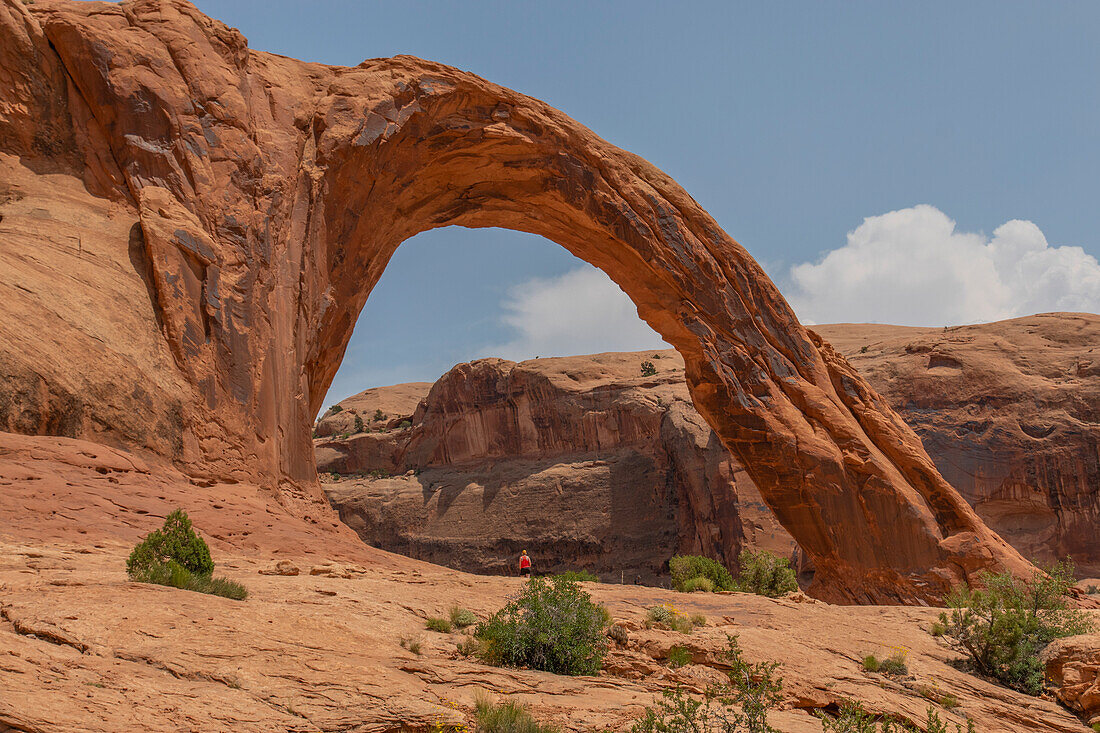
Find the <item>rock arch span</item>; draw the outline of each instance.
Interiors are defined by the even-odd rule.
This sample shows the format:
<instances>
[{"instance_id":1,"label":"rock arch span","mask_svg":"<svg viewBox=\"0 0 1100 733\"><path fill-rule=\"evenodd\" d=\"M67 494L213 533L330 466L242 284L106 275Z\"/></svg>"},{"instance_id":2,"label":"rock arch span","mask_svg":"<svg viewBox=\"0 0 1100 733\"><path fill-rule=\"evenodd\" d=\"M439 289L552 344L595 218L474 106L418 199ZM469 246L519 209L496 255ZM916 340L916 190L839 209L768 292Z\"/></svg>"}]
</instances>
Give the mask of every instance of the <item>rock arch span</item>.
<instances>
[{"instance_id":1,"label":"rock arch span","mask_svg":"<svg viewBox=\"0 0 1100 733\"><path fill-rule=\"evenodd\" d=\"M189 392L181 407L181 437L171 458L195 474L261 482L286 497L316 485L308 428L339 365L357 315L397 246L420 231L450 225L511 228L542 235L603 270L636 302L640 316L683 354L694 403L731 451L741 458L772 509L815 562L817 595L845 602L909 602L940 599L947 588L985 568L1027 573L1030 566L984 524L937 472L915 434L829 345L803 327L757 263L675 182L647 162L608 143L548 105L455 69L410 57L368 60L353 69L312 64L250 50L241 34L179 0L138 0L119 4L3 1L4 44L25 52L0 59L8 72L4 95L20 100L38 130L28 137L7 120L0 121L4 151L27 156L64 157L92 189L137 211L160 328Z\"/></svg>"}]
</instances>

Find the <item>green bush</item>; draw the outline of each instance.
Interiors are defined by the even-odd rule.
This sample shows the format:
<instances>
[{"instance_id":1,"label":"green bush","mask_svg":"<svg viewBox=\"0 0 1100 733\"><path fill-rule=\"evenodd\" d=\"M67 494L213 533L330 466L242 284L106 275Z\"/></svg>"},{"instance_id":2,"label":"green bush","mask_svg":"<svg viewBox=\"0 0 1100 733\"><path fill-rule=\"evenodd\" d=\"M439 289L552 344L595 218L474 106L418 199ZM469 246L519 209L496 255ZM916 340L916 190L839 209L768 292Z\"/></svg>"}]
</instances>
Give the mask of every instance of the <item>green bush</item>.
<instances>
[{"instance_id":1,"label":"green bush","mask_svg":"<svg viewBox=\"0 0 1100 733\"><path fill-rule=\"evenodd\" d=\"M767 713L781 702L782 679L774 675L778 665L771 662L749 663L744 659L736 636L727 635L728 645L723 657L729 666L727 683L708 688L701 700L688 695L680 687L663 691L662 697L653 708L647 707L643 715L632 727L632 733L671 733L683 731L735 731L744 730L750 733L778 733L767 722Z\"/></svg>"},{"instance_id":2,"label":"green bush","mask_svg":"<svg viewBox=\"0 0 1100 733\"><path fill-rule=\"evenodd\" d=\"M409 420L402 420L399 424L400 429L407 429L412 427L412 422Z\"/></svg>"},{"instance_id":3,"label":"green bush","mask_svg":"<svg viewBox=\"0 0 1100 733\"><path fill-rule=\"evenodd\" d=\"M949 612L941 613L940 621L945 627L945 637L952 647L965 654L974 670L1000 681L1007 686L1037 696L1043 689L1043 667L1039 660L1040 652L1054 639L1088 632L1093 625L1084 611L1068 608L1068 594L1074 582L1072 564L1059 563L1028 581L1017 580L1010 573L981 575L984 589L959 588L948 597Z\"/></svg>"},{"instance_id":4,"label":"green bush","mask_svg":"<svg viewBox=\"0 0 1100 733\"><path fill-rule=\"evenodd\" d=\"M425 624L426 630L435 631L441 633L450 633L453 629L452 623L448 619L440 617L427 617Z\"/></svg>"},{"instance_id":5,"label":"green bush","mask_svg":"<svg viewBox=\"0 0 1100 733\"><path fill-rule=\"evenodd\" d=\"M373 417L373 422L379 422L385 420L387 416L380 409L376 409L376 411Z\"/></svg>"},{"instance_id":6,"label":"green bush","mask_svg":"<svg viewBox=\"0 0 1100 733\"><path fill-rule=\"evenodd\" d=\"M685 666L692 663L692 654L688 648L681 646L673 645L668 652L668 662L670 667L675 668Z\"/></svg>"},{"instance_id":7,"label":"green bush","mask_svg":"<svg viewBox=\"0 0 1100 733\"><path fill-rule=\"evenodd\" d=\"M694 578L706 578L712 583L714 590L734 590L733 578L728 569L710 558L688 555L671 557L669 564L673 587L679 591L684 591L686 583Z\"/></svg>"},{"instance_id":8,"label":"green bush","mask_svg":"<svg viewBox=\"0 0 1100 733\"><path fill-rule=\"evenodd\" d=\"M879 672L889 675L903 676L908 674L907 659L907 653L903 651L898 650L888 658L879 662Z\"/></svg>"},{"instance_id":9,"label":"green bush","mask_svg":"<svg viewBox=\"0 0 1100 733\"><path fill-rule=\"evenodd\" d=\"M740 573L736 584L738 590L774 598L789 592L798 590L795 571L789 566L789 561L765 550L754 551L745 549L739 554Z\"/></svg>"},{"instance_id":10,"label":"green bush","mask_svg":"<svg viewBox=\"0 0 1100 733\"><path fill-rule=\"evenodd\" d=\"M151 583L243 601L247 596L247 590L240 583L208 574L193 573L175 561L170 560L165 563L155 564L138 570L130 574L131 579L137 582Z\"/></svg>"},{"instance_id":11,"label":"green bush","mask_svg":"<svg viewBox=\"0 0 1100 733\"><path fill-rule=\"evenodd\" d=\"M587 570L571 571L573 570L559 573L559 577L578 582L599 582L599 578L593 573Z\"/></svg>"},{"instance_id":12,"label":"green bush","mask_svg":"<svg viewBox=\"0 0 1100 733\"><path fill-rule=\"evenodd\" d=\"M647 377L656 375L657 371L655 365L650 361L646 360L641 362L640 367L641 375Z\"/></svg>"},{"instance_id":13,"label":"green bush","mask_svg":"<svg viewBox=\"0 0 1100 733\"><path fill-rule=\"evenodd\" d=\"M920 733L920 729L891 715L880 717L865 710L860 703L852 701L843 701L840 706L839 714L834 718L820 711L815 713L821 721L823 733ZM927 733L948 733L947 726L930 706L926 712L927 719L926 726ZM967 721L967 733L977 733L973 721ZM955 733L964 733L961 725L955 724Z\"/></svg>"},{"instance_id":14,"label":"green bush","mask_svg":"<svg viewBox=\"0 0 1100 733\"><path fill-rule=\"evenodd\" d=\"M875 654L870 654L863 657L862 666L865 672L878 672L880 668L880 663Z\"/></svg>"},{"instance_id":15,"label":"green bush","mask_svg":"<svg viewBox=\"0 0 1100 733\"><path fill-rule=\"evenodd\" d=\"M475 635L482 643L478 653L483 662L500 666L525 667L567 675L594 674L600 669L607 644L603 631L606 614L575 581L560 577L547 579L535 577L526 583L518 596L486 621L478 624Z\"/></svg>"},{"instance_id":16,"label":"green bush","mask_svg":"<svg viewBox=\"0 0 1100 733\"><path fill-rule=\"evenodd\" d=\"M360 415L356 414L354 418L354 434L362 433L366 430L363 419Z\"/></svg>"},{"instance_id":17,"label":"green bush","mask_svg":"<svg viewBox=\"0 0 1100 733\"><path fill-rule=\"evenodd\" d=\"M451 624L455 627L461 629L476 624L478 620L477 616L472 612L467 609L457 606L452 606L449 611L449 616Z\"/></svg>"},{"instance_id":18,"label":"green bush","mask_svg":"<svg viewBox=\"0 0 1100 733\"><path fill-rule=\"evenodd\" d=\"M681 591L686 592L714 592L715 588L713 581L706 577L700 576L687 579L682 585Z\"/></svg>"},{"instance_id":19,"label":"green bush","mask_svg":"<svg viewBox=\"0 0 1100 733\"><path fill-rule=\"evenodd\" d=\"M207 544L193 529L190 520L182 510L176 509L168 515L161 529L152 531L132 551L127 561L127 571L132 579L138 574L149 572L156 566L172 561L191 573L199 575L209 575L213 572L214 566Z\"/></svg>"},{"instance_id":20,"label":"green bush","mask_svg":"<svg viewBox=\"0 0 1100 733\"><path fill-rule=\"evenodd\" d=\"M332 405L329 409L329 414L336 414L341 412L345 409L343 407L337 404L338 405Z\"/></svg>"},{"instance_id":21,"label":"green bush","mask_svg":"<svg viewBox=\"0 0 1100 733\"><path fill-rule=\"evenodd\" d=\"M647 628L654 626L664 627L681 633L690 634L694 629L695 625L691 619L670 605L663 604L647 608Z\"/></svg>"},{"instance_id":22,"label":"green bush","mask_svg":"<svg viewBox=\"0 0 1100 733\"><path fill-rule=\"evenodd\" d=\"M487 697L479 694L475 699L475 715L478 733L558 733L558 728L537 722L523 706L511 701L495 703Z\"/></svg>"}]
</instances>

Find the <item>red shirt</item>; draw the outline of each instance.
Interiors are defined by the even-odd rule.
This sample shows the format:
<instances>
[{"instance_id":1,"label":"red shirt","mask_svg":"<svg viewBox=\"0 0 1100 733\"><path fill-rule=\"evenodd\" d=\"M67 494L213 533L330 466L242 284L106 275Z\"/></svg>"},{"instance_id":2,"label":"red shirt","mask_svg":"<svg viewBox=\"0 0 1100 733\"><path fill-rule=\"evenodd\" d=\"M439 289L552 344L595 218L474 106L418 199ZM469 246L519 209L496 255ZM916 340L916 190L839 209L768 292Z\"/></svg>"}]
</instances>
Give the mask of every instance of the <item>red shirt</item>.
<instances>
[{"instance_id":1,"label":"red shirt","mask_svg":"<svg viewBox=\"0 0 1100 733\"><path fill-rule=\"evenodd\" d=\"M529 556L523 555L520 559L520 563L519 565L520 569L527 568L531 566L531 562Z\"/></svg>"}]
</instances>

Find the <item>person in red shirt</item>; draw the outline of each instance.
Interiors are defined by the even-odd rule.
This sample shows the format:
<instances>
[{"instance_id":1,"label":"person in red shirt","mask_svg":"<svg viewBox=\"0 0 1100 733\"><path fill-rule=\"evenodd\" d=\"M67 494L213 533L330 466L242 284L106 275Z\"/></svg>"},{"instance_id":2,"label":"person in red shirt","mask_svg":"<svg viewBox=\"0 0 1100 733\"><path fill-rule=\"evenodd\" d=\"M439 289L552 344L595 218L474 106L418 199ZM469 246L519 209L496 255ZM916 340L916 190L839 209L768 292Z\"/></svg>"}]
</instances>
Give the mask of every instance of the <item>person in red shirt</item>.
<instances>
[{"instance_id":1,"label":"person in red shirt","mask_svg":"<svg viewBox=\"0 0 1100 733\"><path fill-rule=\"evenodd\" d=\"M527 555L527 551L523 549L520 559L519 564L520 576L529 576L531 573L531 565L532 565L530 557Z\"/></svg>"}]
</instances>

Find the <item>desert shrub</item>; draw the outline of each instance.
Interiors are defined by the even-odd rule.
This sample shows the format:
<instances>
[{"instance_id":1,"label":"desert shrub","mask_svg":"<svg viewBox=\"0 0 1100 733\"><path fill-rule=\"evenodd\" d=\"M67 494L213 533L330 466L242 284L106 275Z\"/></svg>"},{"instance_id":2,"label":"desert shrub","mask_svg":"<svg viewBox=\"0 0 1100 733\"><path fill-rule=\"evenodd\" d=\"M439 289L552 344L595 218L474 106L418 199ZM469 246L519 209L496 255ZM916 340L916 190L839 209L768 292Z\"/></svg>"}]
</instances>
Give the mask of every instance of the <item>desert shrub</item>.
<instances>
[{"instance_id":1,"label":"desert shrub","mask_svg":"<svg viewBox=\"0 0 1100 733\"><path fill-rule=\"evenodd\" d=\"M210 575L215 568L207 544L193 529L191 522L184 511L177 509L168 515L161 529L152 531L132 551L127 561L127 571L131 578L140 573L149 571L152 567L173 561L191 573L199 575Z\"/></svg>"},{"instance_id":2,"label":"desert shrub","mask_svg":"<svg viewBox=\"0 0 1100 733\"><path fill-rule=\"evenodd\" d=\"M707 578L712 584L714 590L734 590L733 578L728 569L712 559L700 556L686 555L671 557L669 564L673 587L677 590L683 591L687 582L694 578Z\"/></svg>"},{"instance_id":3,"label":"desert shrub","mask_svg":"<svg viewBox=\"0 0 1100 733\"><path fill-rule=\"evenodd\" d=\"M754 551L746 549L739 554L740 573L736 585L738 590L774 598L789 592L798 590L795 571L789 566L789 561L765 550Z\"/></svg>"},{"instance_id":4,"label":"desert shrub","mask_svg":"<svg viewBox=\"0 0 1100 733\"><path fill-rule=\"evenodd\" d=\"M668 652L668 662L670 667L675 668L681 667L692 663L692 655L689 649L683 646L673 645Z\"/></svg>"},{"instance_id":5,"label":"desert shrub","mask_svg":"<svg viewBox=\"0 0 1100 733\"><path fill-rule=\"evenodd\" d=\"M949 693L943 693L937 687L928 685L921 685L917 687L918 694L927 699L938 704L947 709L953 708L958 706L958 701L957 697Z\"/></svg>"},{"instance_id":6,"label":"desert shrub","mask_svg":"<svg viewBox=\"0 0 1100 733\"><path fill-rule=\"evenodd\" d=\"M832 717L820 711L814 714L821 720L823 733L920 733L920 729L891 715L877 716L865 710L860 703L852 701L843 701L837 717ZM926 729L928 733L948 733L948 728L930 706L926 713L927 718ZM967 733L976 733L973 721L967 721ZM961 724L955 724L955 733L964 733Z\"/></svg>"},{"instance_id":7,"label":"desert shrub","mask_svg":"<svg viewBox=\"0 0 1100 733\"><path fill-rule=\"evenodd\" d=\"M908 674L907 659L907 653L903 650L898 649L891 656L879 662L879 672L889 675L903 676Z\"/></svg>"},{"instance_id":8,"label":"desert shrub","mask_svg":"<svg viewBox=\"0 0 1100 733\"><path fill-rule=\"evenodd\" d=\"M413 423L409 420L402 420L399 424L400 429L404 429L411 428Z\"/></svg>"},{"instance_id":9,"label":"desert shrub","mask_svg":"<svg viewBox=\"0 0 1100 733\"><path fill-rule=\"evenodd\" d=\"M578 582L599 582L599 578L593 573L587 570L582 570L576 571L570 570L559 574L559 577Z\"/></svg>"},{"instance_id":10,"label":"desert shrub","mask_svg":"<svg viewBox=\"0 0 1100 733\"><path fill-rule=\"evenodd\" d=\"M420 640L412 637L402 637L399 641L401 647L404 648L417 655L421 655L422 649Z\"/></svg>"},{"instance_id":11,"label":"desert shrub","mask_svg":"<svg viewBox=\"0 0 1100 733\"><path fill-rule=\"evenodd\" d=\"M1100 589L1098 586L1089 584L1091 585L1087 586L1086 593L1092 595L1100 594Z\"/></svg>"},{"instance_id":12,"label":"desert shrub","mask_svg":"<svg viewBox=\"0 0 1100 733\"><path fill-rule=\"evenodd\" d=\"M640 369L641 375L647 377L656 375L657 371L655 366L652 361L645 360L640 363Z\"/></svg>"},{"instance_id":13,"label":"desert shrub","mask_svg":"<svg viewBox=\"0 0 1100 733\"><path fill-rule=\"evenodd\" d=\"M450 623L456 628L462 629L477 623L478 619L476 615L467 609L455 605L449 609L449 615Z\"/></svg>"},{"instance_id":14,"label":"desert shrub","mask_svg":"<svg viewBox=\"0 0 1100 733\"><path fill-rule=\"evenodd\" d=\"M863 657L862 666L865 672L878 672L880 668L880 663L875 654L870 654Z\"/></svg>"},{"instance_id":15,"label":"desert shrub","mask_svg":"<svg viewBox=\"0 0 1100 733\"><path fill-rule=\"evenodd\" d=\"M681 591L685 592L714 592L715 588L713 581L706 577L699 576L687 579L682 585Z\"/></svg>"},{"instance_id":16,"label":"desert shrub","mask_svg":"<svg viewBox=\"0 0 1100 733\"><path fill-rule=\"evenodd\" d=\"M467 636L462 641L457 644L457 650L463 657L469 657L476 654L480 647L480 642L475 638Z\"/></svg>"},{"instance_id":17,"label":"desert shrub","mask_svg":"<svg viewBox=\"0 0 1100 733\"><path fill-rule=\"evenodd\" d=\"M427 630L434 631L441 633L450 633L453 629L451 621L445 618L439 617L428 617L425 622L425 626Z\"/></svg>"},{"instance_id":18,"label":"desert shrub","mask_svg":"<svg viewBox=\"0 0 1100 733\"><path fill-rule=\"evenodd\" d=\"M931 626L929 632L932 636L938 638L944 636L947 630L947 628L945 624L939 621L935 621Z\"/></svg>"},{"instance_id":19,"label":"desert shrub","mask_svg":"<svg viewBox=\"0 0 1100 733\"><path fill-rule=\"evenodd\" d=\"M750 733L778 733L767 722L768 712L781 701L782 679L775 675L778 664L771 662L749 663L742 654L736 636L727 635L728 644L723 656L728 665L728 682L708 688L701 700L690 696L679 687L664 691L654 707L648 707L632 728L633 733L670 733L682 731L746 731Z\"/></svg>"},{"instance_id":20,"label":"desert shrub","mask_svg":"<svg viewBox=\"0 0 1100 733\"><path fill-rule=\"evenodd\" d=\"M177 509L168 515L162 528L149 533L132 551L127 561L127 574L133 581L157 584L239 600L247 598L247 590L240 583L219 577L213 577L214 564L205 541L193 530L190 520L182 510Z\"/></svg>"},{"instance_id":21,"label":"desert shrub","mask_svg":"<svg viewBox=\"0 0 1100 733\"><path fill-rule=\"evenodd\" d=\"M625 627L618 625L611 625L607 630L607 636L613 640L617 645L624 646L629 642L629 636Z\"/></svg>"},{"instance_id":22,"label":"desert shrub","mask_svg":"<svg viewBox=\"0 0 1100 733\"><path fill-rule=\"evenodd\" d=\"M692 615L689 620L692 625L696 627L701 627L706 625L707 621L706 617L702 614L697 614Z\"/></svg>"},{"instance_id":23,"label":"desert shrub","mask_svg":"<svg viewBox=\"0 0 1100 733\"><path fill-rule=\"evenodd\" d=\"M475 715L478 733L558 733L558 728L537 722L533 717L522 705L510 701L495 703L486 696L480 695L475 698Z\"/></svg>"},{"instance_id":24,"label":"desert shrub","mask_svg":"<svg viewBox=\"0 0 1100 733\"><path fill-rule=\"evenodd\" d=\"M329 409L329 414L336 414L341 412L345 409L343 407L337 404L338 405L332 405Z\"/></svg>"},{"instance_id":25,"label":"desert shrub","mask_svg":"<svg viewBox=\"0 0 1100 733\"><path fill-rule=\"evenodd\" d=\"M385 420L387 416L380 409L376 409L376 412L374 413L373 420L375 422L379 422Z\"/></svg>"},{"instance_id":26,"label":"desert shrub","mask_svg":"<svg viewBox=\"0 0 1100 733\"><path fill-rule=\"evenodd\" d=\"M193 573L172 559L167 562L148 566L129 575L135 581L161 585L243 601L247 596L247 589L241 584L227 579L206 574Z\"/></svg>"},{"instance_id":27,"label":"desert shrub","mask_svg":"<svg viewBox=\"0 0 1100 733\"><path fill-rule=\"evenodd\" d=\"M647 627L656 626L673 630L682 633L689 634L695 629L691 619L667 603L647 608Z\"/></svg>"},{"instance_id":28,"label":"desert shrub","mask_svg":"<svg viewBox=\"0 0 1100 733\"><path fill-rule=\"evenodd\" d=\"M601 604L597 604L597 610L600 626L600 628L606 628L612 625L613 621L613 618L608 608Z\"/></svg>"},{"instance_id":29,"label":"desert shrub","mask_svg":"<svg viewBox=\"0 0 1100 733\"><path fill-rule=\"evenodd\" d=\"M1054 639L1087 632L1093 627L1085 612L1068 607L1068 594L1074 581L1072 565L1067 562L1057 564L1030 580L1020 580L1009 574L984 574L981 579L985 587L981 589L959 588L948 597L949 611L941 613L940 621L946 628L945 636L952 647L964 653L974 670L998 680L1007 686L1031 694L1039 694L1043 687L1043 667L1039 660L1040 652Z\"/></svg>"},{"instance_id":30,"label":"desert shrub","mask_svg":"<svg viewBox=\"0 0 1100 733\"><path fill-rule=\"evenodd\" d=\"M607 615L575 581L560 577L547 579L535 577L526 583L518 596L486 621L478 624L475 635L482 643L478 656L485 662L499 666L524 667L568 675L595 674L600 668L607 647L603 629Z\"/></svg>"},{"instance_id":31,"label":"desert shrub","mask_svg":"<svg viewBox=\"0 0 1100 733\"><path fill-rule=\"evenodd\" d=\"M354 418L354 432L356 434L365 432L366 428L363 420L360 415L356 414Z\"/></svg>"}]
</instances>

